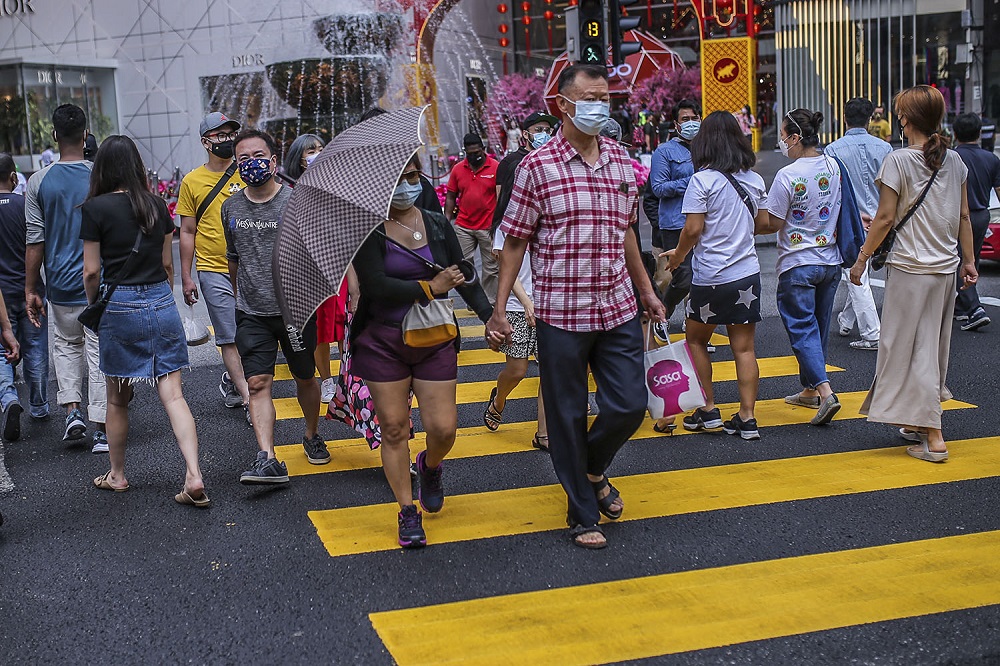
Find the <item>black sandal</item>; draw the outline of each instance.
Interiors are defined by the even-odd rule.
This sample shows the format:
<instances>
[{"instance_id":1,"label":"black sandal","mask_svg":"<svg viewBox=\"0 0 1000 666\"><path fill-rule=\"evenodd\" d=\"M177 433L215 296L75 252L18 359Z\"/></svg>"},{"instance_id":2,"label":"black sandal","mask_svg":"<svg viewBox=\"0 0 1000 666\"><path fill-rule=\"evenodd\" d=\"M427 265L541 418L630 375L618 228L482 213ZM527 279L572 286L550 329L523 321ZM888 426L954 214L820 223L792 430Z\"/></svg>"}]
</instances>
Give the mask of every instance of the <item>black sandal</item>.
<instances>
[{"instance_id":1,"label":"black sandal","mask_svg":"<svg viewBox=\"0 0 1000 666\"><path fill-rule=\"evenodd\" d=\"M665 434L671 437L676 428L676 423L671 423L667 425L662 429L659 427L657 422L654 422L652 429L656 432L660 434Z\"/></svg>"},{"instance_id":2,"label":"black sandal","mask_svg":"<svg viewBox=\"0 0 1000 666\"><path fill-rule=\"evenodd\" d=\"M591 482L596 496L605 488L610 488L609 493L603 498L597 497L600 513L612 520L618 520L622 515L623 511L623 507L616 512L612 512L612 507L616 499L620 498L620 494L617 490L605 476L601 481L595 482Z\"/></svg>"},{"instance_id":3,"label":"black sandal","mask_svg":"<svg viewBox=\"0 0 1000 666\"><path fill-rule=\"evenodd\" d=\"M574 545L581 548L594 550L606 548L607 544L607 540L599 542L588 542L580 541L579 537L586 534L596 533L605 536L603 530L599 525L589 526L578 525L570 525L570 536Z\"/></svg>"},{"instance_id":4,"label":"black sandal","mask_svg":"<svg viewBox=\"0 0 1000 666\"><path fill-rule=\"evenodd\" d=\"M498 392L497 387L493 387L488 404L483 416L484 423L488 430L492 432L497 431L502 421L502 412L498 412L493 404Z\"/></svg>"},{"instance_id":5,"label":"black sandal","mask_svg":"<svg viewBox=\"0 0 1000 666\"><path fill-rule=\"evenodd\" d=\"M531 443L534 448L547 452L549 451L548 441L549 437L546 435L540 435L536 432L534 437ZM542 445L542 440L544 440L546 444Z\"/></svg>"}]
</instances>

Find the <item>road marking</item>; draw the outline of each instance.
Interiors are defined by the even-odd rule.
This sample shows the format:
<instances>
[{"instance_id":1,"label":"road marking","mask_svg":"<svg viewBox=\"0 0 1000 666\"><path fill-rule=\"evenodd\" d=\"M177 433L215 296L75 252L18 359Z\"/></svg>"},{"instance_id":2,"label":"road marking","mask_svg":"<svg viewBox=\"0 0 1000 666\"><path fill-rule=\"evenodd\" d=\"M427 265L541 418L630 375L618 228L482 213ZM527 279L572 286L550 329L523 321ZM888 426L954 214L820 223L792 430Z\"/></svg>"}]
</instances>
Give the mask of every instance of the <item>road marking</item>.
<instances>
[{"instance_id":1,"label":"road marking","mask_svg":"<svg viewBox=\"0 0 1000 666\"><path fill-rule=\"evenodd\" d=\"M799 375L799 368L794 356L759 358L758 363L761 378L769 378ZM492 389L497 383L493 381L465 382L459 383L456 390L457 404L467 404L484 403L484 408ZM273 398L277 420L302 418L303 414L296 398ZM528 377L521 381L507 399L533 398L537 396L539 384L539 377ZM736 380L735 361L719 361L713 363L713 381L719 382ZM841 372L843 368L827 365L827 372ZM326 405L321 405L320 415L325 416L327 409ZM591 376L589 388L592 393L596 387ZM414 398L414 407L418 406L418 402Z\"/></svg>"},{"instance_id":2,"label":"road marking","mask_svg":"<svg viewBox=\"0 0 1000 666\"><path fill-rule=\"evenodd\" d=\"M625 661L991 605L1000 604L1000 531L986 532L599 583L370 614L369 620L398 664L458 664L547 663L566 665ZM612 631L601 630L596 617L614 618ZM596 609L614 610L601 616Z\"/></svg>"},{"instance_id":3,"label":"road marking","mask_svg":"<svg viewBox=\"0 0 1000 666\"><path fill-rule=\"evenodd\" d=\"M1000 476L1000 437L949 442L954 458L944 465L920 464L897 447L616 477L612 479L626 502L622 522L734 508ZM423 514L429 542L434 545L566 529L566 495L559 484L448 496L442 514ZM308 512L320 538L331 557L397 549L396 503L381 504ZM893 433L882 431L888 441Z\"/></svg>"},{"instance_id":4,"label":"road marking","mask_svg":"<svg viewBox=\"0 0 1000 666\"><path fill-rule=\"evenodd\" d=\"M306 459L301 444L275 446L276 456L287 465L289 476L302 476L381 467L379 452L371 450L362 438L328 440L327 445L331 453L331 462L324 465L311 465ZM484 426L461 428L457 431L456 443L447 459L469 458L534 451L530 443L537 429L536 422L532 421L506 423L496 432L491 432ZM765 428L807 424L816 410L789 405L781 399L757 401L756 416ZM834 419L838 421L862 419L858 410L868 392L838 393L843 407ZM685 430L680 424L670 439L652 429L654 421L648 416L630 440L662 439L667 444L675 437L698 434ZM426 434L418 431L410 442L411 457L424 448ZM950 400L942 406L947 410L972 408L975 406ZM724 414L737 411L738 403L717 405Z\"/></svg>"},{"instance_id":5,"label":"road marking","mask_svg":"<svg viewBox=\"0 0 1000 666\"><path fill-rule=\"evenodd\" d=\"M458 366L464 367L505 363L505 356L489 349L472 349L460 351L458 357ZM293 378L286 364L277 364L274 376L275 381L292 380ZM713 334L711 344L717 346L729 346L728 336ZM338 376L340 369L340 360L331 360L331 375ZM684 339L684 333L670 335L672 341L676 342Z\"/></svg>"}]
</instances>

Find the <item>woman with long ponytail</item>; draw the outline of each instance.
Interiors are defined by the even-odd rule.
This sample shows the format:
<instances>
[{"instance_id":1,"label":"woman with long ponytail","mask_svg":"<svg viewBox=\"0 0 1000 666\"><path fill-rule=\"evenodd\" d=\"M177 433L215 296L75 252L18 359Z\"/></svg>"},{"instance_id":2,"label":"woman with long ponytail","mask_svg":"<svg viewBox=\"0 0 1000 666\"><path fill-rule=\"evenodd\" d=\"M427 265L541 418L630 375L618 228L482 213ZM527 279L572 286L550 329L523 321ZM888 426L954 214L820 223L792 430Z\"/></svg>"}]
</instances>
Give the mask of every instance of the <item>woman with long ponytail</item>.
<instances>
[{"instance_id":1,"label":"woman with long ponytail","mask_svg":"<svg viewBox=\"0 0 1000 666\"><path fill-rule=\"evenodd\" d=\"M869 259L893 228L897 228L897 236L888 258L880 343L873 384L860 410L871 421L900 425L899 435L915 444L907 448L908 455L931 462L945 462L949 455L942 431L942 401L952 398L946 384L955 300L956 271L965 288L976 283L978 276L974 261L972 231L966 185L968 170L956 152L948 150L949 140L939 133L946 109L942 94L933 87L921 85L897 93L893 106L908 147L888 154L876 181L880 189L879 206L866 240L851 271L851 281L858 285Z\"/></svg>"}]
</instances>

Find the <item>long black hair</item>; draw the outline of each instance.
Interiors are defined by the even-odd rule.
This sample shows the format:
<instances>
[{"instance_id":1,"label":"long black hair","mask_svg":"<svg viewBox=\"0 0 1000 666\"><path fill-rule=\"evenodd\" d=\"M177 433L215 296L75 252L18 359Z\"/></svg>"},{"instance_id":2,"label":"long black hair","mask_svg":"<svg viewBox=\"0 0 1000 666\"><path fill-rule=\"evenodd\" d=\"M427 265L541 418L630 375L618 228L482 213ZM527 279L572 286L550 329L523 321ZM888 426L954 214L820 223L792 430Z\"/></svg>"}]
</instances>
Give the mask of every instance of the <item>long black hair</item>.
<instances>
[{"instance_id":1,"label":"long black hair","mask_svg":"<svg viewBox=\"0 0 1000 666\"><path fill-rule=\"evenodd\" d=\"M145 235L151 234L156 225L161 212L160 201L149 189L146 177L144 164L134 143L129 137L121 135L110 135L101 145L95 158L91 176L88 200L101 195L121 190L126 192L130 200L134 216Z\"/></svg>"},{"instance_id":2,"label":"long black hair","mask_svg":"<svg viewBox=\"0 0 1000 666\"><path fill-rule=\"evenodd\" d=\"M705 118L698 133L692 141L690 147L693 165L696 169L709 168L726 173L734 173L752 168L756 163L756 157L749 139L744 135L736 118L730 113L723 111L715 111Z\"/></svg>"},{"instance_id":3,"label":"long black hair","mask_svg":"<svg viewBox=\"0 0 1000 666\"><path fill-rule=\"evenodd\" d=\"M285 157L283 165L284 172L291 178L297 180L302 174L304 170L301 165L303 155L306 150L314 146L318 146L322 148L324 144L321 138L314 134L302 134L293 141Z\"/></svg>"}]
</instances>

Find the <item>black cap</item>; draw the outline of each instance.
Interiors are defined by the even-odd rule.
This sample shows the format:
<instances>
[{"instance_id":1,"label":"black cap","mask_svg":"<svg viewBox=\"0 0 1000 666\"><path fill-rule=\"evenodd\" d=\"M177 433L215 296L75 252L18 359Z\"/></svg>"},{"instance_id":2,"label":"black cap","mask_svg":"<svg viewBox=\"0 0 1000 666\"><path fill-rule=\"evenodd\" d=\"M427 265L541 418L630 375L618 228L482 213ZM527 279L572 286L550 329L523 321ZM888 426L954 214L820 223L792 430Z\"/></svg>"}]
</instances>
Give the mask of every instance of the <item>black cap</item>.
<instances>
[{"instance_id":1,"label":"black cap","mask_svg":"<svg viewBox=\"0 0 1000 666\"><path fill-rule=\"evenodd\" d=\"M551 128L555 128L559 121L556 117L542 112L533 112L521 122L520 127L522 130L526 130L533 125L542 122L549 124Z\"/></svg>"},{"instance_id":2,"label":"black cap","mask_svg":"<svg viewBox=\"0 0 1000 666\"><path fill-rule=\"evenodd\" d=\"M484 146L482 137L475 133L469 133L464 136L463 142L463 146L472 146L477 145L481 147Z\"/></svg>"}]
</instances>

